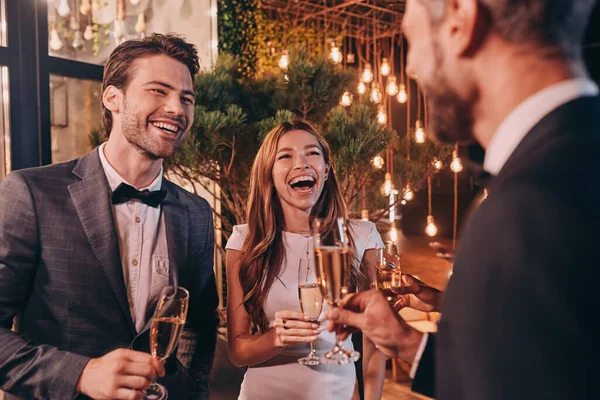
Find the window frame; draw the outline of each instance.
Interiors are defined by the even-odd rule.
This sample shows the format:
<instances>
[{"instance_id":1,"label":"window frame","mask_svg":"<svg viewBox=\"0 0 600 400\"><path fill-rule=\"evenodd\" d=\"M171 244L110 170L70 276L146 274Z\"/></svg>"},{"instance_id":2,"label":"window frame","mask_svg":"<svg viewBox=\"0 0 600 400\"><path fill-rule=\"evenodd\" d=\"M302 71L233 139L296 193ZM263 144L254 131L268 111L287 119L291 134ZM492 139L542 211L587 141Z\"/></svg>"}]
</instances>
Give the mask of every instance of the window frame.
<instances>
[{"instance_id":1,"label":"window frame","mask_svg":"<svg viewBox=\"0 0 600 400\"><path fill-rule=\"evenodd\" d=\"M51 148L50 97L50 74L71 78L102 81L104 66L87 63L48 55L48 0L6 0L7 40L8 47L0 47L0 65L6 65L9 69L9 92L11 139L11 164L13 170L50 164L52 160Z\"/></svg>"}]
</instances>

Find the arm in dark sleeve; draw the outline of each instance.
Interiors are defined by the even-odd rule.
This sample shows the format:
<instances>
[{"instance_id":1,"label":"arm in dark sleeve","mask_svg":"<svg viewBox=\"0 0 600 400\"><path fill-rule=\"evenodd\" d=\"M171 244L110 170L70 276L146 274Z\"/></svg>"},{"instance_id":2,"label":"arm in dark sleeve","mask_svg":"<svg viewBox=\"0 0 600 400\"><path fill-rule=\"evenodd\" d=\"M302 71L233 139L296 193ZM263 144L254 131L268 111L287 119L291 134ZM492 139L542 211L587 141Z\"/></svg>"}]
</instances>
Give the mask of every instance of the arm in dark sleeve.
<instances>
[{"instance_id":1,"label":"arm in dark sleeve","mask_svg":"<svg viewBox=\"0 0 600 400\"><path fill-rule=\"evenodd\" d=\"M20 397L30 399L52 398L69 399L74 395L79 377L90 358L62 351L47 345L35 345L11 330L14 317L24 309L32 288L33 282L39 263L39 240L35 205L28 185L24 177L17 172L6 177L0 184L0 376L0 389Z\"/></svg>"}]
</instances>

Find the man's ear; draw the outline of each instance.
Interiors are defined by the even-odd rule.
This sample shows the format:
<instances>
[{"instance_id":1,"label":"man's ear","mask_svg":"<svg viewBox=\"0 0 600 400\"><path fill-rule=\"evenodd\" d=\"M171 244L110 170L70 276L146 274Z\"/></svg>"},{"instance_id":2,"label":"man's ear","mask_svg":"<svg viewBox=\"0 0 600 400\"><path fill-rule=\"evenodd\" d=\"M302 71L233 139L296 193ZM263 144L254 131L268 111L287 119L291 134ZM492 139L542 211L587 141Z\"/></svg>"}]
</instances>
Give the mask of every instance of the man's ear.
<instances>
[{"instance_id":1,"label":"man's ear","mask_svg":"<svg viewBox=\"0 0 600 400\"><path fill-rule=\"evenodd\" d=\"M447 15L450 31L450 36L453 40L449 42L456 54L461 55L469 55L476 51L481 45L487 34L487 25L485 15L477 0L450 0L449 6L447 10Z\"/></svg>"},{"instance_id":2,"label":"man's ear","mask_svg":"<svg viewBox=\"0 0 600 400\"><path fill-rule=\"evenodd\" d=\"M102 100L104 107L114 113L119 112L120 108L120 100L122 92L114 86L110 85L103 92Z\"/></svg>"}]
</instances>

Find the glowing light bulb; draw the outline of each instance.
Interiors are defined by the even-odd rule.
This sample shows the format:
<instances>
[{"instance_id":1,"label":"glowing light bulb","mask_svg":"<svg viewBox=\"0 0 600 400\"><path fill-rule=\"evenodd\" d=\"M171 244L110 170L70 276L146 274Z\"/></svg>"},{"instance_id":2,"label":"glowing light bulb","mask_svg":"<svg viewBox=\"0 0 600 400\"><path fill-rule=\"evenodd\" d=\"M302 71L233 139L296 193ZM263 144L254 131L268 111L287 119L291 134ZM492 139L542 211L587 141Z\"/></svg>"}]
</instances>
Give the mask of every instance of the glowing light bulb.
<instances>
[{"instance_id":1,"label":"glowing light bulb","mask_svg":"<svg viewBox=\"0 0 600 400\"><path fill-rule=\"evenodd\" d=\"M363 94L366 93L367 88L364 82L360 81L358 85L357 90L359 94Z\"/></svg>"},{"instance_id":2,"label":"glowing light bulb","mask_svg":"<svg viewBox=\"0 0 600 400\"><path fill-rule=\"evenodd\" d=\"M87 25L86 29L83 35L84 39L87 40L92 40L94 36L93 28L92 25Z\"/></svg>"},{"instance_id":3,"label":"glowing light bulb","mask_svg":"<svg viewBox=\"0 0 600 400\"><path fill-rule=\"evenodd\" d=\"M396 227L392 227L390 231L390 239L392 242L396 242L397 240L397 231Z\"/></svg>"},{"instance_id":4,"label":"glowing light bulb","mask_svg":"<svg viewBox=\"0 0 600 400\"><path fill-rule=\"evenodd\" d=\"M398 92L399 88L396 82L396 78L395 76L391 76L388 78L388 82L386 88L386 93L391 96L395 96Z\"/></svg>"},{"instance_id":5,"label":"glowing light bulb","mask_svg":"<svg viewBox=\"0 0 600 400\"><path fill-rule=\"evenodd\" d=\"M83 48L84 46L84 42L82 37L82 33L79 31L77 31L76 30L74 39L72 43L72 47L76 50L79 50Z\"/></svg>"},{"instance_id":6,"label":"glowing light bulb","mask_svg":"<svg viewBox=\"0 0 600 400\"><path fill-rule=\"evenodd\" d=\"M57 31L55 30L57 29L52 29L50 33L50 39L49 44L50 48L54 51L58 51L63 48L63 43L59 36Z\"/></svg>"},{"instance_id":7,"label":"glowing light bulb","mask_svg":"<svg viewBox=\"0 0 600 400\"><path fill-rule=\"evenodd\" d=\"M140 34L141 34L145 33L146 29L145 17L144 13L140 13L138 16L138 18L135 27L135 31Z\"/></svg>"},{"instance_id":8,"label":"glowing light bulb","mask_svg":"<svg viewBox=\"0 0 600 400\"><path fill-rule=\"evenodd\" d=\"M332 45L329 58L336 64L340 63L342 61L343 57L342 53L341 52L335 43L334 41Z\"/></svg>"},{"instance_id":9,"label":"glowing light bulb","mask_svg":"<svg viewBox=\"0 0 600 400\"><path fill-rule=\"evenodd\" d=\"M393 224L394 224L396 216L396 207L395 209L396 198L398 194L397 190L392 189L390 192L389 197L389 221Z\"/></svg>"},{"instance_id":10,"label":"glowing light bulb","mask_svg":"<svg viewBox=\"0 0 600 400\"><path fill-rule=\"evenodd\" d=\"M61 0L57 8L57 10L58 14L62 17L65 17L69 15L71 11L70 6L69 8L68 0Z\"/></svg>"},{"instance_id":11,"label":"glowing light bulb","mask_svg":"<svg viewBox=\"0 0 600 400\"><path fill-rule=\"evenodd\" d=\"M397 97L398 102L402 104L406 103L408 99L408 94L406 90L406 88L404 84L400 84L399 91Z\"/></svg>"},{"instance_id":12,"label":"glowing light bulb","mask_svg":"<svg viewBox=\"0 0 600 400\"><path fill-rule=\"evenodd\" d=\"M426 139L426 135L424 130L423 129L420 121L416 121L415 141L416 143L420 144L424 143Z\"/></svg>"},{"instance_id":13,"label":"glowing light bulb","mask_svg":"<svg viewBox=\"0 0 600 400\"><path fill-rule=\"evenodd\" d=\"M354 64L355 60L355 56L354 54L350 52L351 53L347 53L346 58L346 62L349 64Z\"/></svg>"},{"instance_id":14,"label":"glowing light bulb","mask_svg":"<svg viewBox=\"0 0 600 400\"><path fill-rule=\"evenodd\" d=\"M341 99L340 104L345 107L347 107L351 105L353 101L353 96L350 92L346 91L345 91L342 96Z\"/></svg>"},{"instance_id":15,"label":"glowing light bulb","mask_svg":"<svg viewBox=\"0 0 600 400\"><path fill-rule=\"evenodd\" d=\"M394 186L391 179L391 174L386 172L385 176L385 180L383 185L382 186L381 191L384 196L389 196L394 188Z\"/></svg>"},{"instance_id":16,"label":"glowing light bulb","mask_svg":"<svg viewBox=\"0 0 600 400\"><path fill-rule=\"evenodd\" d=\"M402 201L401 199L401 204L404 205L408 204L407 203L407 201L403 199Z\"/></svg>"},{"instance_id":17,"label":"glowing light bulb","mask_svg":"<svg viewBox=\"0 0 600 400\"><path fill-rule=\"evenodd\" d=\"M391 70L389 63L387 58L383 58L382 61L382 63L380 67L380 72L382 76L387 76L390 74Z\"/></svg>"},{"instance_id":18,"label":"glowing light bulb","mask_svg":"<svg viewBox=\"0 0 600 400\"><path fill-rule=\"evenodd\" d=\"M375 83L373 83L372 86L370 97L370 99L372 102L377 104L377 103L381 102L382 98L382 94L379 89L378 85Z\"/></svg>"},{"instance_id":19,"label":"glowing light bulb","mask_svg":"<svg viewBox=\"0 0 600 400\"><path fill-rule=\"evenodd\" d=\"M91 0L83 0L80 6L80 13L85 16L89 15L90 12L92 7L91 4Z\"/></svg>"},{"instance_id":20,"label":"glowing light bulb","mask_svg":"<svg viewBox=\"0 0 600 400\"><path fill-rule=\"evenodd\" d=\"M372 160L372 165L377 169L382 169L384 165L384 160L382 156L380 155L376 155Z\"/></svg>"},{"instance_id":21,"label":"glowing light bulb","mask_svg":"<svg viewBox=\"0 0 600 400\"><path fill-rule=\"evenodd\" d=\"M289 58L287 50L284 50L282 53L281 57L278 64L279 66L282 70L286 70L288 68L289 64Z\"/></svg>"},{"instance_id":22,"label":"glowing light bulb","mask_svg":"<svg viewBox=\"0 0 600 400\"><path fill-rule=\"evenodd\" d=\"M118 46L121 43L124 38L124 30L123 21L118 19L114 21L114 27L113 36Z\"/></svg>"},{"instance_id":23,"label":"glowing light bulb","mask_svg":"<svg viewBox=\"0 0 600 400\"><path fill-rule=\"evenodd\" d=\"M452 154L452 161L450 165L451 170L455 173L459 173L463 170L463 166L461 161L456 150L454 150Z\"/></svg>"},{"instance_id":24,"label":"glowing light bulb","mask_svg":"<svg viewBox=\"0 0 600 400\"><path fill-rule=\"evenodd\" d=\"M433 216L429 215L427 217L427 225L425 229L425 233L429 236L432 237L436 236L438 232L438 228L435 224Z\"/></svg>"},{"instance_id":25,"label":"glowing light bulb","mask_svg":"<svg viewBox=\"0 0 600 400\"><path fill-rule=\"evenodd\" d=\"M71 16L69 25L70 29L74 31L79 29L80 28L78 20L74 17L76 16Z\"/></svg>"},{"instance_id":26,"label":"glowing light bulb","mask_svg":"<svg viewBox=\"0 0 600 400\"><path fill-rule=\"evenodd\" d=\"M437 159L438 158L434 158L432 162L433 165L436 170L441 170L443 166L443 165L442 161Z\"/></svg>"},{"instance_id":27,"label":"glowing light bulb","mask_svg":"<svg viewBox=\"0 0 600 400\"><path fill-rule=\"evenodd\" d=\"M371 64L369 63L367 63L361 77L361 80L366 83L370 83L373 80L374 76L371 68Z\"/></svg>"},{"instance_id":28,"label":"glowing light bulb","mask_svg":"<svg viewBox=\"0 0 600 400\"><path fill-rule=\"evenodd\" d=\"M132 5L136 5L139 4L140 0L130 0L130 2Z\"/></svg>"},{"instance_id":29,"label":"glowing light bulb","mask_svg":"<svg viewBox=\"0 0 600 400\"><path fill-rule=\"evenodd\" d=\"M387 122L387 115L384 110L380 108L377 115L377 122L382 125L386 124Z\"/></svg>"},{"instance_id":30,"label":"glowing light bulb","mask_svg":"<svg viewBox=\"0 0 600 400\"><path fill-rule=\"evenodd\" d=\"M403 199L406 201L410 201L414 199L414 193L410 187L411 186L407 185L404 190L403 195Z\"/></svg>"}]
</instances>

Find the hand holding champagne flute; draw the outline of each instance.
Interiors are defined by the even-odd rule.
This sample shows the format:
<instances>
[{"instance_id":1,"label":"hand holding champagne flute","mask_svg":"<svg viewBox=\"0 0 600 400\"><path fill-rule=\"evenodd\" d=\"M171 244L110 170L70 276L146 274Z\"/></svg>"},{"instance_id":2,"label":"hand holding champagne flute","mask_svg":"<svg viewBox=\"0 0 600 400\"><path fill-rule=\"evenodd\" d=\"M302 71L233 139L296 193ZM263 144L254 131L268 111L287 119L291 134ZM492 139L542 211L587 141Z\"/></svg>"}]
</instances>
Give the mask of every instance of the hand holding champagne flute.
<instances>
[{"instance_id":1,"label":"hand holding champagne flute","mask_svg":"<svg viewBox=\"0 0 600 400\"><path fill-rule=\"evenodd\" d=\"M349 257L350 247L345 218L339 218L334 221L334 227L326 226L323 220L314 220L313 225L313 234L315 254L315 263L317 267L317 281L323 295L329 304L335 307L339 307L342 300L348 292L350 277L350 269ZM336 332L336 343L333 349L325 354L325 358L329 363L340 364L346 364L357 361L361 354L356 351L351 351L344 348L340 335Z\"/></svg>"},{"instance_id":2,"label":"hand holding champagne flute","mask_svg":"<svg viewBox=\"0 0 600 400\"><path fill-rule=\"evenodd\" d=\"M309 322L317 322L321 313L323 304L323 297L317 282L317 278L313 260L306 258L299 260L298 284L299 298L302 311L305 316L309 318ZM319 365L321 362L315 351L313 342L311 340L310 345L310 353L305 357L299 359L298 362L303 365Z\"/></svg>"},{"instance_id":3,"label":"hand holding champagne flute","mask_svg":"<svg viewBox=\"0 0 600 400\"><path fill-rule=\"evenodd\" d=\"M150 349L152 356L161 361L165 361L177 347L184 326L186 321L189 301L189 293L185 288L177 286L166 286L162 290L153 315L150 331ZM155 382L154 382L148 388L145 393L145 399L152 400L163 400L168 398L168 393L165 387Z\"/></svg>"}]
</instances>

